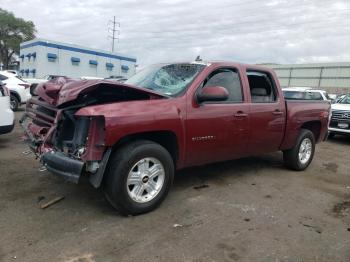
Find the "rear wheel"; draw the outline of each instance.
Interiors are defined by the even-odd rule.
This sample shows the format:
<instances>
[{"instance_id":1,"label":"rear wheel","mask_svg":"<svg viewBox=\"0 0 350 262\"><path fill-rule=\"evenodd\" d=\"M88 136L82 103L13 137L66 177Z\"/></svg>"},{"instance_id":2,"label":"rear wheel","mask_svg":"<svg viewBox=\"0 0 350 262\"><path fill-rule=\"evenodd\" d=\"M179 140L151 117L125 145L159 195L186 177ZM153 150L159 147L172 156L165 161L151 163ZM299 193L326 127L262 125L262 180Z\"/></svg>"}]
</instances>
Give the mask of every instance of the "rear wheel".
<instances>
[{"instance_id":1,"label":"rear wheel","mask_svg":"<svg viewBox=\"0 0 350 262\"><path fill-rule=\"evenodd\" d=\"M309 130L305 129L301 129L301 131L297 139L295 146L289 150L283 151L284 162L286 166L294 170L300 171L306 169L312 161L314 155L315 147L315 139L313 133Z\"/></svg>"},{"instance_id":2,"label":"rear wheel","mask_svg":"<svg viewBox=\"0 0 350 262\"><path fill-rule=\"evenodd\" d=\"M125 215L135 215L149 212L159 206L166 196L171 186L174 175L174 166L172 158L167 150L160 145L151 141L143 140L130 143L114 153L111 158L104 182L104 192L107 199L111 205Z\"/></svg>"},{"instance_id":3,"label":"rear wheel","mask_svg":"<svg viewBox=\"0 0 350 262\"><path fill-rule=\"evenodd\" d=\"M10 106L13 111L16 111L18 109L19 105L19 101L17 97L15 95L11 94L10 97Z\"/></svg>"}]
</instances>

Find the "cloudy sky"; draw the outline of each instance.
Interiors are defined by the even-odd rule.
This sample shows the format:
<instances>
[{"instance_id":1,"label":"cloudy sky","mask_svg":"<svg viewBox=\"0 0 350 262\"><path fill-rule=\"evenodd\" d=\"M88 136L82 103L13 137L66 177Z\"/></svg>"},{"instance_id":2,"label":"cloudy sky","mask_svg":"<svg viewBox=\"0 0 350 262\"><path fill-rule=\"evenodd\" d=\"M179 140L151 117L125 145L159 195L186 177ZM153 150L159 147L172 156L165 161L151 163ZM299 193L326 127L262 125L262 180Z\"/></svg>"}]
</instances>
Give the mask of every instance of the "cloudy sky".
<instances>
[{"instance_id":1,"label":"cloudy sky","mask_svg":"<svg viewBox=\"0 0 350 262\"><path fill-rule=\"evenodd\" d=\"M37 37L82 45L107 50L111 50L111 39L108 39L108 21L115 15L121 26L119 40L115 47L118 52L136 56L141 66L164 61L183 61L192 60L198 55L207 60L226 60L250 63L294 63L350 61L350 0L344 0L245 0L218 0L214 1L194 0L156 0L152 1L130 0L62 0L58 1L42 0L0 0L0 7L13 12L16 16L33 21L38 29Z\"/></svg>"}]
</instances>

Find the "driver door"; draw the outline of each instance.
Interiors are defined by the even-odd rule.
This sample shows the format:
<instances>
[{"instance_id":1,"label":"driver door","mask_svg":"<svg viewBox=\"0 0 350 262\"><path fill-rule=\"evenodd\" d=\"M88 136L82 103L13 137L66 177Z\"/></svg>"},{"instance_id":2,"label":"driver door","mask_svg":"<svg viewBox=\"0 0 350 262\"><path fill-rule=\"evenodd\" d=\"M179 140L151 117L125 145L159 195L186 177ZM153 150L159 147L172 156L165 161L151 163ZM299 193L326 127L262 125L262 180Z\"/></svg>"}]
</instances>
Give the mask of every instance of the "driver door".
<instances>
[{"instance_id":1,"label":"driver door","mask_svg":"<svg viewBox=\"0 0 350 262\"><path fill-rule=\"evenodd\" d=\"M233 68L221 68L212 72L206 80L202 83L197 92L209 86L221 86L227 89L229 96L228 101L203 102L199 104L193 104L188 110L186 122L186 129L187 133L186 137L187 153L186 158L188 165L199 165L212 162L221 161L237 158L245 155L248 138L249 105L245 103L243 93L242 83L238 71Z\"/></svg>"}]
</instances>

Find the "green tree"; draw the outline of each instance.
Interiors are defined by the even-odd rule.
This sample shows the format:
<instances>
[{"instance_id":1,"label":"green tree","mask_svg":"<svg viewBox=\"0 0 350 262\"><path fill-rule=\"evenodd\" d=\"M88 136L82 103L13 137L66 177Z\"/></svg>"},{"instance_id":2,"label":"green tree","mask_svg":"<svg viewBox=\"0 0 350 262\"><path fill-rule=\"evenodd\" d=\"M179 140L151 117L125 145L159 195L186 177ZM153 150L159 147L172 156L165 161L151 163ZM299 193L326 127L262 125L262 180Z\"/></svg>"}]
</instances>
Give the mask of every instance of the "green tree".
<instances>
[{"instance_id":1,"label":"green tree","mask_svg":"<svg viewBox=\"0 0 350 262\"><path fill-rule=\"evenodd\" d=\"M25 21L24 19L15 17L13 13L7 11L0 8L0 64L3 64L4 68L7 69L15 54L19 55L20 47L21 42L30 40L35 38L36 29L34 23L31 21Z\"/></svg>"}]
</instances>

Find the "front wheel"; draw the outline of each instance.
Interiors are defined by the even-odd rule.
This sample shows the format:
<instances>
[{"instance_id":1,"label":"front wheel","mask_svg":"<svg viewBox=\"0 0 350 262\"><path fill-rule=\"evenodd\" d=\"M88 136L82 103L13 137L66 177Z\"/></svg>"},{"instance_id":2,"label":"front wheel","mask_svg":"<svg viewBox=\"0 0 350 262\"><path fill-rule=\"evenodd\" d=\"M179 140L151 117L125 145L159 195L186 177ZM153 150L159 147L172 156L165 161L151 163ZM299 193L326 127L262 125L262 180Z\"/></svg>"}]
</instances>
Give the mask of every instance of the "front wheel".
<instances>
[{"instance_id":1,"label":"front wheel","mask_svg":"<svg viewBox=\"0 0 350 262\"><path fill-rule=\"evenodd\" d=\"M284 162L286 166L294 170L300 171L306 169L312 161L314 155L315 147L315 139L313 133L309 130L305 129L301 129L301 131L297 139L295 146L289 150L284 151L283 154Z\"/></svg>"},{"instance_id":2,"label":"front wheel","mask_svg":"<svg viewBox=\"0 0 350 262\"><path fill-rule=\"evenodd\" d=\"M165 148L158 144L151 141L141 140L129 144L116 151L111 158L104 182L104 191L106 198L110 203L114 207L124 215L136 215L152 211L161 204L168 193L172 183L174 175L174 164L171 156Z\"/></svg>"}]
</instances>

